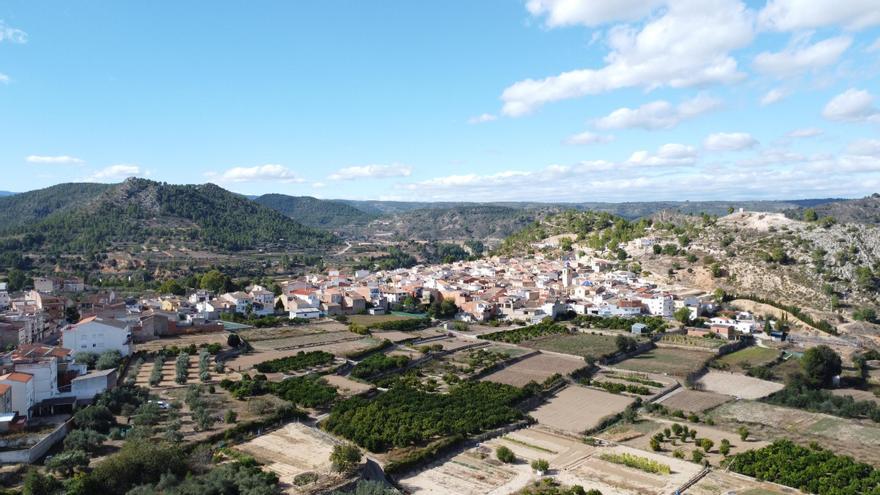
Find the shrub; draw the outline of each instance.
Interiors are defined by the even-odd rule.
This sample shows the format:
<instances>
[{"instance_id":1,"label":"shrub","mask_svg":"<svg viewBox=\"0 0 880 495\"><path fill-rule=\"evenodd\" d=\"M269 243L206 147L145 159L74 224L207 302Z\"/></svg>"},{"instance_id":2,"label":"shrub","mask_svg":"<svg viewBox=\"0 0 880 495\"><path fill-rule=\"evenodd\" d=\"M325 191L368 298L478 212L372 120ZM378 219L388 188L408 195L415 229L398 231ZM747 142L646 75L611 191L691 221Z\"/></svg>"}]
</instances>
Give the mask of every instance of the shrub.
<instances>
[{"instance_id":1,"label":"shrub","mask_svg":"<svg viewBox=\"0 0 880 495\"><path fill-rule=\"evenodd\" d=\"M95 365L98 369L103 370L117 368L122 360L122 354L117 350L110 350L101 354L96 361Z\"/></svg>"},{"instance_id":2,"label":"shrub","mask_svg":"<svg viewBox=\"0 0 880 495\"><path fill-rule=\"evenodd\" d=\"M338 472L350 472L362 461L362 453L357 447L351 444L339 444L334 446L330 456L330 459L334 470Z\"/></svg>"},{"instance_id":3,"label":"shrub","mask_svg":"<svg viewBox=\"0 0 880 495\"><path fill-rule=\"evenodd\" d=\"M496 456L501 462L508 463L513 463L516 461L516 457L512 450L505 446L499 446L496 450Z\"/></svg>"},{"instance_id":4,"label":"shrub","mask_svg":"<svg viewBox=\"0 0 880 495\"><path fill-rule=\"evenodd\" d=\"M186 353L180 353L177 358L175 365L176 375L175 379L176 383L180 384L184 384L187 382L189 362L189 355Z\"/></svg>"},{"instance_id":5,"label":"shrub","mask_svg":"<svg viewBox=\"0 0 880 495\"><path fill-rule=\"evenodd\" d=\"M538 472L546 473L549 469L549 462L544 459L535 459L530 464L531 468Z\"/></svg>"},{"instance_id":6,"label":"shrub","mask_svg":"<svg viewBox=\"0 0 880 495\"><path fill-rule=\"evenodd\" d=\"M646 472L658 474L665 474L667 475L671 473L671 469L669 465L663 464L648 458L642 457L627 453L609 453L600 455L600 459L610 462L623 465L641 470Z\"/></svg>"}]
</instances>

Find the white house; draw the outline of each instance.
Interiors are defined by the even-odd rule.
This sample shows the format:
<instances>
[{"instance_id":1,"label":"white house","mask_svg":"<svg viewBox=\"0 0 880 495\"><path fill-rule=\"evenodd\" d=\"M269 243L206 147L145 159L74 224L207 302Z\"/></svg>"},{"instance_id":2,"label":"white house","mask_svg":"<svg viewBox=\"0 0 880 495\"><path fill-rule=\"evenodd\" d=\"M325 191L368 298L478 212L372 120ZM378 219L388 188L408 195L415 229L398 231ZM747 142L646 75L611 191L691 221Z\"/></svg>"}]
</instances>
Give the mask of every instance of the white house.
<instances>
[{"instance_id":1,"label":"white house","mask_svg":"<svg viewBox=\"0 0 880 495\"><path fill-rule=\"evenodd\" d=\"M23 416L30 417L30 411L35 402L35 396L33 376L25 373L17 372L13 372L0 376L0 384L4 384L9 385L12 389L12 395L11 406L12 410Z\"/></svg>"},{"instance_id":2,"label":"white house","mask_svg":"<svg viewBox=\"0 0 880 495\"><path fill-rule=\"evenodd\" d=\"M131 337L131 328L129 323L113 319L108 319L95 316L81 320L78 324L69 326L62 331L62 347L70 349L73 354L84 352L102 353L109 350L117 350L124 356L130 355Z\"/></svg>"},{"instance_id":3,"label":"white house","mask_svg":"<svg viewBox=\"0 0 880 495\"><path fill-rule=\"evenodd\" d=\"M71 393L78 399L92 399L97 395L115 386L117 373L116 369L109 369L90 373L74 378L71 382Z\"/></svg>"},{"instance_id":4,"label":"white house","mask_svg":"<svg viewBox=\"0 0 880 495\"><path fill-rule=\"evenodd\" d=\"M23 373L34 377L31 381L33 389L35 403L54 397L58 394L58 385L57 381L58 373L57 358L49 357L44 359L15 362L15 371L19 373Z\"/></svg>"},{"instance_id":5,"label":"white house","mask_svg":"<svg viewBox=\"0 0 880 495\"><path fill-rule=\"evenodd\" d=\"M659 316L666 318L672 318L674 311L674 301L671 295L667 295L657 294L650 297L641 298L641 302L645 305L650 315Z\"/></svg>"},{"instance_id":6,"label":"white house","mask_svg":"<svg viewBox=\"0 0 880 495\"><path fill-rule=\"evenodd\" d=\"M304 307L298 307L289 311L289 318L292 319L298 318L305 319L315 319L320 317L321 313L320 309L313 307Z\"/></svg>"}]
</instances>

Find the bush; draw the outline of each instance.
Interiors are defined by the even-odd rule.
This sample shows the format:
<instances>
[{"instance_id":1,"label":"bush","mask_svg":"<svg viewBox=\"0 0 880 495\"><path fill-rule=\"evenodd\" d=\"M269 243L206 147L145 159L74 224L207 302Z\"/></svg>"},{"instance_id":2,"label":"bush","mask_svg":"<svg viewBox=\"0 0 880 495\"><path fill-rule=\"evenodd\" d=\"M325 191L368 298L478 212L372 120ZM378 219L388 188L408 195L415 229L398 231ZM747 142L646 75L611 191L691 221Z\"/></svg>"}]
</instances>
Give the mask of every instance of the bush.
<instances>
[{"instance_id":1,"label":"bush","mask_svg":"<svg viewBox=\"0 0 880 495\"><path fill-rule=\"evenodd\" d=\"M501 462L506 463L514 463L517 459L515 455L512 450L505 446L499 446L496 450L496 456Z\"/></svg>"},{"instance_id":2,"label":"bush","mask_svg":"<svg viewBox=\"0 0 880 495\"><path fill-rule=\"evenodd\" d=\"M149 380L149 384L154 387L158 386L162 379L162 371L164 364L164 355L158 354L155 359Z\"/></svg>"},{"instance_id":3,"label":"bush","mask_svg":"<svg viewBox=\"0 0 880 495\"><path fill-rule=\"evenodd\" d=\"M334 470L338 472L350 472L359 465L362 459L362 453L356 446L349 444L339 444L334 446L330 458Z\"/></svg>"},{"instance_id":4,"label":"bush","mask_svg":"<svg viewBox=\"0 0 880 495\"><path fill-rule=\"evenodd\" d=\"M180 353L177 358L175 364L175 369L176 373L175 382L179 384L186 384L188 376L189 356L187 353Z\"/></svg>"},{"instance_id":5,"label":"bush","mask_svg":"<svg viewBox=\"0 0 880 495\"><path fill-rule=\"evenodd\" d=\"M98 451L107 437L94 430L88 429L74 429L65 438L63 444L65 450L78 450L90 453L94 453Z\"/></svg>"},{"instance_id":6,"label":"bush","mask_svg":"<svg viewBox=\"0 0 880 495\"><path fill-rule=\"evenodd\" d=\"M535 459L530 464L531 468L538 472L546 473L549 469L549 461L542 459Z\"/></svg>"},{"instance_id":7,"label":"bush","mask_svg":"<svg viewBox=\"0 0 880 495\"><path fill-rule=\"evenodd\" d=\"M116 424L114 415L107 407L99 405L92 405L79 410L74 415L74 422L78 429L89 429L104 434L108 433L111 427Z\"/></svg>"},{"instance_id":8,"label":"bush","mask_svg":"<svg viewBox=\"0 0 880 495\"><path fill-rule=\"evenodd\" d=\"M237 420L237 414L235 411L231 410L227 410L225 414L224 419L225 423L230 424L235 423Z\"/></svg>"},{"instance_id":9,"label":"bush","mask_svg":"<svg viewBox=\"0 0 880 495\"><path fill-rule=\"evenodd\" d=\"M118 367L122 359L121 353L117 350L110 350L101 354L96 361L95 366L100 370L113 369Z\"/></svg>"},{"instance_id":10,"label":"bush","mask_svg":"<svg viewBox=\"0 0 880 495\"><path fill-rule=\"evenodd\" d=\"M667 475L671 473L671 469L669 465L663 464L648 458L642 457L627 453L613 454L615 453L600 454L600 459L610 462L623 465L641 470L646 472L658 474L665 474Z\"/></svg>"},{"instance_id":11,"label":"bush","mask_svg":"<svg viewBox=\"0 0 880 495\"><path fill-rule=\"evenodd\" d=\"M260 373L271 373L278 372L297 371L313 367L326 365L331 363L335 360L335 356L331 353L323 351L315 351L307 352L300 351L295 355L262 362L254 366Z\"/></svg>"}]
</instances>

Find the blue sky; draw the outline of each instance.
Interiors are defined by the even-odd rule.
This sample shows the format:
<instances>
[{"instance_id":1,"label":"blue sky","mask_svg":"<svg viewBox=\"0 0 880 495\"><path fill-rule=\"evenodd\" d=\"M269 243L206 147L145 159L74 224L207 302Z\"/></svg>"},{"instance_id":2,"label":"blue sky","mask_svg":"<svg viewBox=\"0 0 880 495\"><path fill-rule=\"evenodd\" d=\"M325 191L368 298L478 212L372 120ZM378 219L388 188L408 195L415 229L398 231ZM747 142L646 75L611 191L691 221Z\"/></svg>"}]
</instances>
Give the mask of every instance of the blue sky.
<instances>
[{"instance_id":1,"label":"blue sky","mask_svg":"<svg viewBox=\"0 0 880 495\"><path fill-rule=\"evenodd\" d=\"M636 201L640 200L853 197L880 191L880 11L876 0L621 0L614 2L567 0L238 2L120 1L83 2L8 0L0 5L0 164L0 189L22 191L70 181L117 182L134 175L175 183L213 182L247 195L271 192L332 198L422 200Z\"/></svg>"}]
</instances>

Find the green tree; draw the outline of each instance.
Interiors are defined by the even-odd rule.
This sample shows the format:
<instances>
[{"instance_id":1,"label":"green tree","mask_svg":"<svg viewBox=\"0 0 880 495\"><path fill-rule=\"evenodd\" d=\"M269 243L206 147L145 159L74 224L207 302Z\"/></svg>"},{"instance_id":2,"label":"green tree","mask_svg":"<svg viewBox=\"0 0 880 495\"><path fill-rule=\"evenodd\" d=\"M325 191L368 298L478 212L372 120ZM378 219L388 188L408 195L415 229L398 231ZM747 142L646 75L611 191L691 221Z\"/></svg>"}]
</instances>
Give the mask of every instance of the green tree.
<instances>
[{"instance_id":1,"label":"green tree","mask_svg":"<svg viewBox=\"0 0 880 495\"><path fill-rule=\"evenodd\" d=\"M111 426L115 425L115 418L113 414L107 407L99 405L92 405L79 410L74 415L74 422L77 427L83 429L90 429L105 434L109 432Z\"/></svg>"},{"instance_id":2,"label":"green tree","mask_svg":"<svg viewBox=\"0 0 880 495\"><path fill-rule=\"evenodd\" d=\"M544 459L535 459L530 464L531 468L537 472L546 473L549 469L549 462Z\"/></svg>"},{"instance_id":3,"label":"green tree","mask_svg":"<svg viewBox=\"0 0 880 495\"><path fill-rule=\"evenodd\" d=\"M691 312L689 307L684 306L674 311L673 315L675 319L685 325L689 323L691 319Z\"/></svg>"},{"instance_id":4,"label":"green tree","mask_svg":"<svg viewBox=\"0 0 880 495\"><path fill-rule=\"evenodd\" d=\"M56 455L46 462L46 466L51 470L59 473L69 478L76 469L80 469L89 465L89 456L84 450L66 450Z\"/></svg>"},{"instance_id":5,"label":"green tree","mask_svg":"<svg viewBox=\"0 0 880 495\"><path fill-rule=\"evenodd\" d=\"M227 288L231 283L229 277L218 270L214 269L207 272L203 275L200 281L200 288L208 290L217 293L225 292Z\"/></svg>"},{"instance_id":6,"label":"green tree","mask_svg":"<svg viewBox=\"0 0 880 495\"><path fill-rule=\"evenodd\" d=\"M334 446L330 456L330 459L334 469L338 472L350 472L359 465L362 459L362 453L357 447L351 444L339 444Z\"/></svg>"},{"instance_id":7,"label":"green tree","mask_svg":"<svg viewBox=\"0 0 880 495\"><path fill-rule=\"evenodd\" d=\"M840 356L832 349L824 344L808 349L801 360L802 369L809 385L817 388L830 386L834 377L840 375L842 368L842 364Z\"/></svg>"},{"instance_id":8,"label":"green tree","mask_svg":"<svg viewBox=\"0 0 880 495\"><path fill-rule=\"evenodd\" d=\"M158 289L159 292L165 294L171 294L181 296L185 294L186 290L178 281L173 279L169 279L162 282Z\"/></svg>"},{"instance_id":9,"label":"green tree","mask_svg":"<svg viewBox=\"0 0 880 495\"><path fill-rule=\"evenodd\" d=\"M702 438L699 443L701 447L707 453L709 453L714 445L714 443L711 439L707 438Z\"/></svg>"},{"instance_id":10,"label":"green tree","mask_svg":"<svg viewBox=\"0 0 880 495\"><path fill-rule=\"evenodd\" d=\"M737 431L740 437L741 441L746 441L748 438L750 434L749 429L744 426L740 426Z\"/></svg>"},{"instance_id":11,"label":"green tree","mask_svg":"<svg viewBox=\"0 0 880 495\"><path fill-rule=\"evenodd\" d=\"M720 443L719 451L723 456L727 456L729 455L731 446L729 440L726 439L726 438L721 440L721 445Z\"/></svg>"},{"instance_id":12,"label":"green tree","mask_svg":"<svg viewBox=\"0 0 880 495\"><path fill-rule=\"evenodd\" d=\"M516 457L512 450L507 447L502 445L496 449L496 456L501 462L506 463L512 463L516 462Z\"/></svg>"},{"instance_id":13,"label":"green tree","mask_svg":"<svg viewBox=\"0 0 880 495\"><path fill-rule=\"evenodd\" d=\"M95 366L100 370L112 369L118 367L122 359L121 351L115 350L108 350L101 354L96 361Z\"/></svg>"},{"instance_id":14,"label":"green tree","mask_svg":"<svg viewBox=\"0 0 880 495\"><path fill-rule=\"evenodd\" d=\"M38 470L31 468L25 476L22 491L22 495L52 495L57 493L62 487L60 482L51 476L41 474Z\"/></svg>"},{"instance_id":15,"label":"green tree","mask_svg":"<svg viewBox=\"0 0 880 495\"><path fill-rule=\"evenodd\" d=\"M81 317L80 313L75 305L65 307L65 320L69 323L75 323L79 321Z\"/></svg>"},{"instance_id":16,"label":"green tree","mask_svg":"<svg viewBox=\"0 0 880 495\"><path fill-rule=\"evenodd\" d=\"M17 269L13 269L8 272L7 279L8 287L7 287L9 291L18 291L24 289L30 280L23 271Z\"/></svg>"},{"instance_id":17,"label":"green tree","mask_svg":"<svg viewBox=\"0 0 880 495\"><path fill-rule=\"evenodd\" d=\"M106 437L96 431L89 429L73 429L65 438L63 444L65 450L77 450L92 453L97 452L101 447L106 439Z\"/></svg>"},{"instance_id":18,"label":"green tree","mask_svg":"<svg viewBox=\"0 0 880 495\"><path fill-rule=\"evenodd\" d=\"M818 220L818 216L815 210L811 208L809 208L804 211L803 216L804 221L809 222L814 222Z\"/></svg>"}]
</instances>

